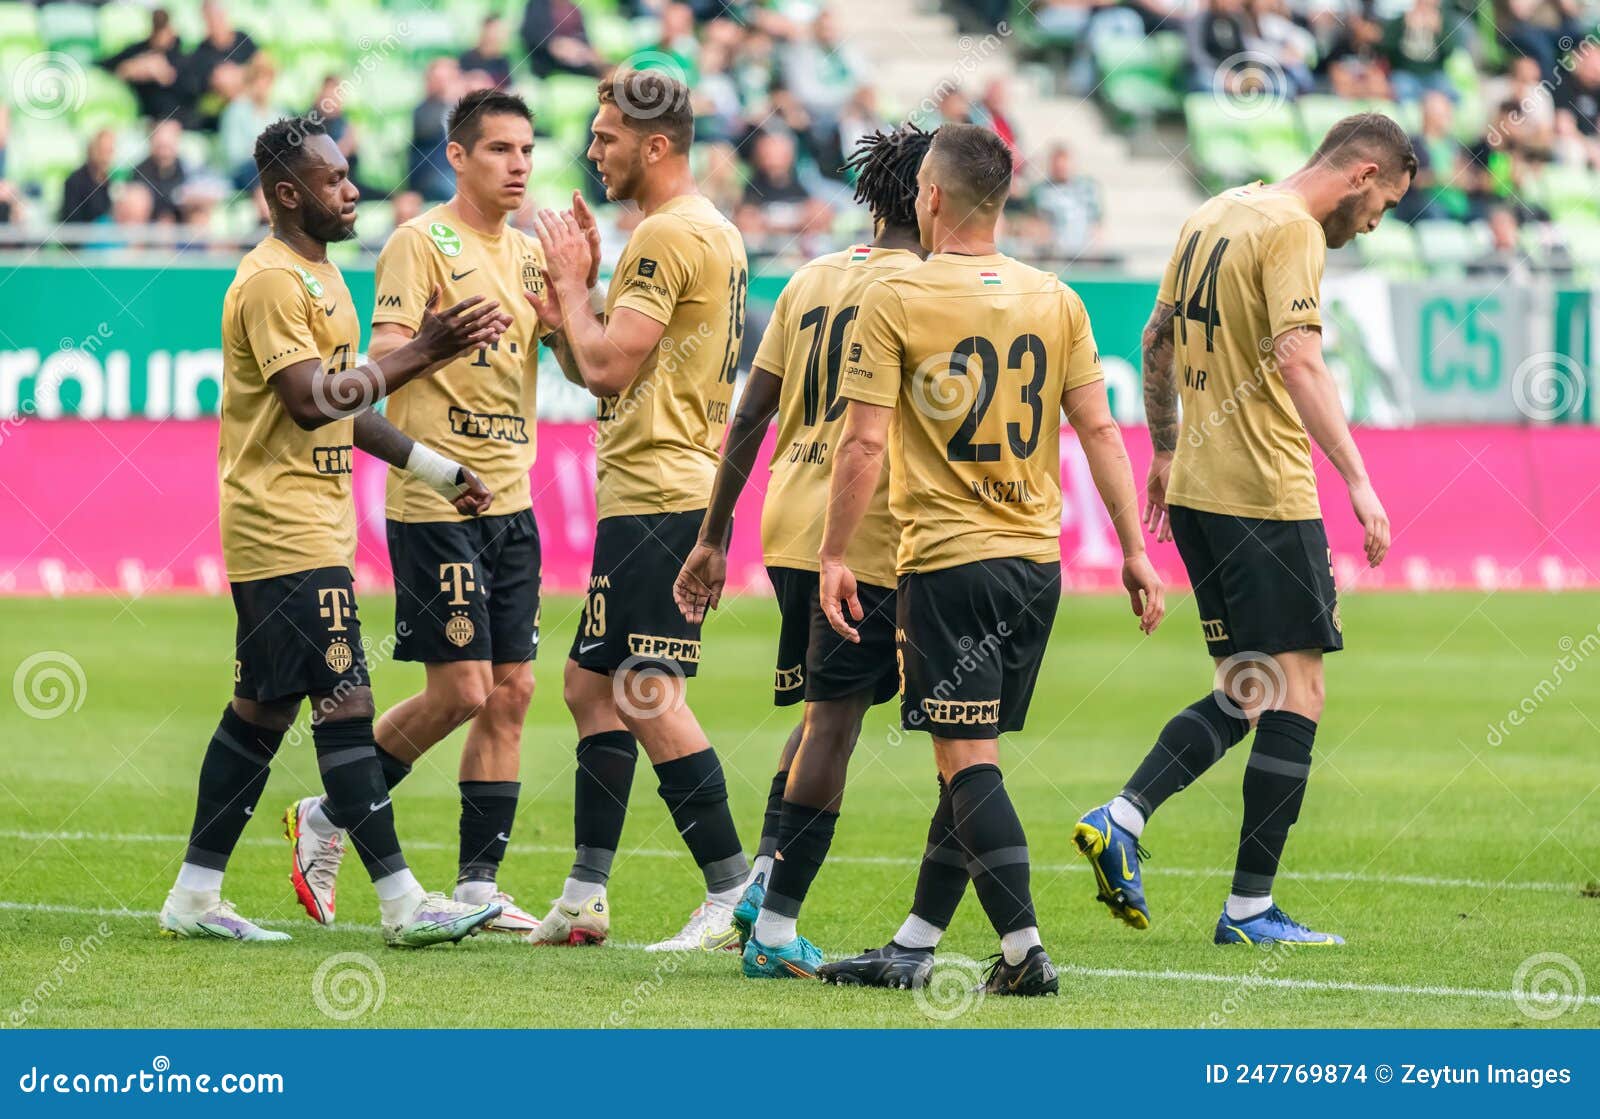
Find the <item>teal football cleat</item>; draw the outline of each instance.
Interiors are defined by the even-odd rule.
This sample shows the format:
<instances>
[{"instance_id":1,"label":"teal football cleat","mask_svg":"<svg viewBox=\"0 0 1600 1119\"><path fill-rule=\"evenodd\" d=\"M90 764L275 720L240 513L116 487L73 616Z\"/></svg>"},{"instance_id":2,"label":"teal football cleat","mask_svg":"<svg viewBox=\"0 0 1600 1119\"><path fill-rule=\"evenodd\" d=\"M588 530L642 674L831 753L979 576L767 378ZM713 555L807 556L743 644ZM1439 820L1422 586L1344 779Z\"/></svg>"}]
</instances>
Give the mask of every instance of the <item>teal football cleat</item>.
<instances>
[{"instance_id":1,"label":"teal football cleat","mask_svg":"<svg viewBox=\"0 0 1600 1119\"><path fill-rule=\"evenodd\" d=\"M815 979L823 960L822 952L803 936L797 936L788 943L777 947L768 947L753 939L749 940L743 950L743 974L750 978L796 978Z\"/></svg>"},{"instance_id":2,"label":"teal football cleat","mask_svg":"<svg viewBox=\"0 0 1600 1119\"><path fill-rule=\"evenodd\" d=\"M754 925L764 901L766 891L764 874L758 874L750 882L733 911L732 924L738 935L739 946L742 951L751 938Z\"/></svg>"},{"instance_id":3,"label":"teal football cleat","mask_svg":"<svg viewBox=\"0 0 1600 1119\"><path fill-rule=\"evenodd\" d=\"M1334 934L1315 931L1289 917L1280 907L1274 905L1262 913L1245 920L1232 920L1225 911L1219 919L1214 935L1214 943L1218 945L1237 944L1241 943L1269 947L1277 943L1337 946L1345 943L1342 937Z\"/></svg>"},{"instance_id":4,"label":"teal football cleat","mask_svg":"<svg viewBox=\"0 0 1600 1119\"><path fill-rule=\"evenodd\" d=\"M1138 929L1147 929L1150 924L1149 909L1143 893L1140 860L1150 857L1133 835L1113 820L1108 805L1103 805L1085 814L1075 826L1073 840L1079 851L1089 860L1099 887L1098 899L1106 905L1113 916Z\"/></svg>"}]
</instances>

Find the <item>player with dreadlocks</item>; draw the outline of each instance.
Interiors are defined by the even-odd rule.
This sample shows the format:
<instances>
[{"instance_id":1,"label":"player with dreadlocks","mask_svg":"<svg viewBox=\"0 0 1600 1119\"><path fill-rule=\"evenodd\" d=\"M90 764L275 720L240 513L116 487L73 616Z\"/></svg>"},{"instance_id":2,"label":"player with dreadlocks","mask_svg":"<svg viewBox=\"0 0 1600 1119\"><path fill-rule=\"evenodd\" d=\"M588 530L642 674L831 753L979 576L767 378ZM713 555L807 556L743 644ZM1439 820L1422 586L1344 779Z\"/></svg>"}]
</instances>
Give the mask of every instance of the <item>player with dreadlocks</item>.
<instances>
[{"instance_id":1,"label":"player with dreadlocks","mask_svg":"<svg viewBox=\"0 0 1600 1119\"><path fill-rule=\"evenodd\" d=\"M769 421L778 416L778 433L762 520L763 556L782 612L774 696L778 707L804 702L803 718L789 736L770 789L755 866L733 918L743 943L743 973L754 978L814 977L822 954L795 930L800 907L829 850L841 803L847 767L867 709L898 694L895 640L895 564L900 530L888 507L886 476L849 552L860 571L859 644L838 636L820 611L817 562L827 506L832 448L837 444L845 404L836 397L849 334L863 295L873 281L919 265L923 258L915 210L917 170L933 136L909 125L861 139L845 169L856 174L855 199L870 208L876 235L873 241L816 259L798 270L778 299L732 425L697 542L674 585L679 608L692 623L717 606L726 578L726 548L734 506L752 470Z\"/></svg>"}]
</instances>

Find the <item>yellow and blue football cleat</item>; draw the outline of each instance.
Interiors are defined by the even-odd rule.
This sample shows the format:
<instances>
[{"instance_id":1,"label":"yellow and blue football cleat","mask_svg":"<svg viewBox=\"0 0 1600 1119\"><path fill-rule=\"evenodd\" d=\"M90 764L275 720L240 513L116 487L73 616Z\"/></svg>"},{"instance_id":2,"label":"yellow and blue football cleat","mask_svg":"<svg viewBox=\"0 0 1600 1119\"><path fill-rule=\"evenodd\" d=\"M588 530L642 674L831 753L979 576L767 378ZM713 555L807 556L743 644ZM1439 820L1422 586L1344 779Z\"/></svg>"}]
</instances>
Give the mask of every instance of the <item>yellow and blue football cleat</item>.
<instances>
[{"instance_id":1,"label":"yellow and blue football cleat","mask_svg":"<svg viewBox=\"0 0 1600 1119\"><path fill-rule=\"evenodd\" d=\"M744 975L750 978L817 978L817 971L823 962L822 952L803 936L796 936L793 940L776 948L766 946L752 938L744 946L742 966Z\"/></svg>"},{"instance_id":2,"label":"yellow and blue football cleat","mask_svg":"<svg viewBox=\"0 0 1600 1119\"><path fill-rule=\"evenodd\" d=\"M1149 854L1133 835L1113 820L1108 805L1102 805L1085 814L1075 826L1073 840L1079 851L1089 860L1099 887L1098 900L1106 904L1112 915L1137 929L1147 929L1150 924L1149 910L1143 893L1140 860L1149 858Z\"/></svg>"},{"instance_id":3,"label":"yellow and blue football cleat","mask_svg":"<svg viewBox=\"0 0 1600 1119\"><path fill-rule=\"evenodd\" d=\"M1225 911L1219 919L1214 935L1214 943L1218 945L1237 944L1251 944L1266 947L1279 943L1337 946L1345 944L1343 938L1334 934L1315 931L1289 917L1280 907L1273 905L1262 913L1245 920L1233 920Z\"/></svg>"}]
</instances>

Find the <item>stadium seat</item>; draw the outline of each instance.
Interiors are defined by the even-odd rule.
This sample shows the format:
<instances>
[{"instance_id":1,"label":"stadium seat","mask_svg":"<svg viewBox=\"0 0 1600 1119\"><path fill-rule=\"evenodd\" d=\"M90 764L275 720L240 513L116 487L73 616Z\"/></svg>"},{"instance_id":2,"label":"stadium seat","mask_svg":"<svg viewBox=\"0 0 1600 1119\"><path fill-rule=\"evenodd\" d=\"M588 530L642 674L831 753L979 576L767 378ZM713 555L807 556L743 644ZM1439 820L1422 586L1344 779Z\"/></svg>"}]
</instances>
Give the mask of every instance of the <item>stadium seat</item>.
<instances>
[{"instance_id":1,"label":"stadium seat","mask_svg":"<svg viewBox=\"0 0 1600 1119\"><path fill-rule=\"evenodd\" d=\"M1564 223L1570 221L1600 220L1600 181L1586 168L1551 165L1539 176L1529 193L1537 203L1543 205L1555 219Z\"/></svg>"},{"instance_id":2,"label":"stadium seat","mask_svg":"<svg viewBox=\"0 0 1600 1119\"><path fill-rule=\"evenodd\" d=\"M81 138L86 140L89 135L100 128L119 128L137 123L138 115L136 99L126 84L107 72L98 68L89 68L85 74L86 80L84 100L74 117L74 123Z\"/></svg>"},{"instance_id":3,"label":"stadium seat","mask_svg":"<svg viewBox=\"0 0 1600 1119\"><path fill-rule=\"evenodd\" d=\"M1313 147L1319 144L1330 128L1339 120L1351 114L1354 110L1349 102L1337 97L1322 95L1307 95L1298 99L1295 104L1307 141Z\"/></svg>"},{"instance_id":4,"label":"stadium seat","mask_svg":"<svg viewBox=\"0 0 1600 1119\"><path fill-rule=\"evenodd\" d=\"M130 44L144 40L149 35L151 18L149 7L124 0L119 0L100 9L98 24L98 49L101 57L109 57Z\"/></svg>"},{"instance_id":5,"label":"stadium seat","mask_svg":"<svg viewBox=\"0 0 1600 1119\"><path fill-rule=\"evenodd\" d=\"M1370 234L1358 237L1355 242L1359 257L1365 265L1393 279L1412 279L1425 275L1425 269L1419 257L1417 237L1411 226L1391 220L1382 222L1377 229Z\"/></svg>"},{"instance_id":6,"label":"stadium seat","mask_svg":"<svg viewBox=\"0 0 1600 1119\"><path fill-rule=\"evenodd\" d=\"M39 36L49 50L67 54L87 65L94 61L99 50L99 29L96 9L89 5L78 3L56 3L47 5L40 9L38 17Z\"/></svg>"},{"instance_id":7,"label":"stadium seat","mask_svg":"<svg viewBox=\"0 0 1600 1119\"><path fill-rule=\"evenodd\" d=\"M35 50L42 45L38 28L37 9L30 4L7 1L0 4L0 47L12 44L24 44Z\"/></svg>"},{"instance_id":8,"label":"stadium seat","mask_svg":"<svg viewBox=\"0 0 1600 1119\"><path fill-rule=\"evenodd\" d=\"M1487 230L1481 225L1468 225L1452 221L1420 221L1414 228L1423 260L1433 269L1457 272L1469 262L1483 254L1488 248Z\"/></svg>"}]
</instances>

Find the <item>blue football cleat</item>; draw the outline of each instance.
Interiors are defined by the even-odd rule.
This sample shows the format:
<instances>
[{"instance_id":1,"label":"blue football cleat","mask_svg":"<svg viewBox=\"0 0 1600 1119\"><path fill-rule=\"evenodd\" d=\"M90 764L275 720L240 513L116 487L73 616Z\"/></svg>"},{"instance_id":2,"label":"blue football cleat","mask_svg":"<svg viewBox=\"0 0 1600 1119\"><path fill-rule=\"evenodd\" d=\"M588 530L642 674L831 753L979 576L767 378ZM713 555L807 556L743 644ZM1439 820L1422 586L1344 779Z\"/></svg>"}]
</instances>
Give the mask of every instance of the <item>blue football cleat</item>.
<instances>
[{"instance_id":1,"label":"blue football cleat","mask_svg":"<svg viewBox=\"0 0 1600 1119\"><path fill-rule=\"evenodd\" d=\"M817 978L817 970L823 963L822 952L803 936L797 936L788 943L775 948L766 946L752 938L746 944L743 954L743 974L750 978Z\"/></svg>"},{"instance_id":2,"label":"blue football cleat","mask_svg":"<svg viewBox=\"0 0 1600 1119\"><path fill-rule=\"evenodd\" d=\"M732 924L738 935L740 950L749 942L755 922L764 901L765 893L765 874L759 874L750 882L733 911Z\"/></svg>"},{"instance_id":3,"label":"blue football cleat","mask_svg":"<svg viewBox=\"0 0 1600 1119\"><path fill-rule=\"evenodd\" d=\"M1219 919L1214 935L1214 944L1221 945L1243 943L1269 947L1278 942L1313 945L1344 945L1343 938L1334 934L1315 931L1292 919L1276 904L1262 913L1245 920L1232 920L1225 911Z\"/></svg>"},{"instance_id":4,"label":"blue football cleat","mask_svg":"<svg viewBox=\"0 0 1600 1119\"><path fill-rule=\"evenodd\" d=\"M1106 904L1112 915L1137 929L1148 929L1150 917L1142 886L1140 859L1150 857L1131 833L1114 822L1107 804L1096 808L1085 814L1075 826L1073 840L1079 851L1090 860L1099 888L1098 900Z\"/></svg>"}]
</instances>

